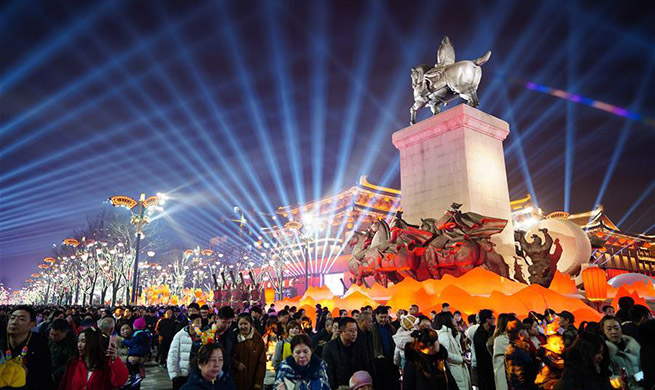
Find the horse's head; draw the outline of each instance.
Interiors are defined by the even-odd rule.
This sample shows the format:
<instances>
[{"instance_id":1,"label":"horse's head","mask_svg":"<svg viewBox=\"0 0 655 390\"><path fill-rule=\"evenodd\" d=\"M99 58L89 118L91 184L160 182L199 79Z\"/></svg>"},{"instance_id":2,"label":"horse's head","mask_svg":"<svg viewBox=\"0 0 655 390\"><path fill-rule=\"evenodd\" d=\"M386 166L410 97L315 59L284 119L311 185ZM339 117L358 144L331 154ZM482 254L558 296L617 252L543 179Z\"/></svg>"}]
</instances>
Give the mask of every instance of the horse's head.
<instances>
[{"instance_id":1,"label":"horse's head","mask_svg":"<svg viewBox=\"0 0 655 390\"><path fill-rule=\"evenodd\" d=\"M375 233L379 230L380 226L380 225L379 221L375 221L377 222L372 223L369 228L369 231L374 234Z\"/></svg>"},{"instance_id":2,"label":"horse's head","mask_svg":"<svg viewBox=\"0 0 655 390\"><path fill-rule=\"evenodd\" d=\"M415 67L411 68L411 72L412 88L415 90L423 85L424 77L425 72L430 69L430 67L426 65L420 65Z\"/></svg>"},{"instance_id":3,"label":"horse's head","mask_svg":"<svg viewBox=\"0 0 655 390\"><path fill-rule=\"evenodd\" d=\"M421 218L421 225L420 229L423 230L428 231L432 233L436 233L437 232L436 219L432 218L424 218L426 219Z\"/></svg>"},{"instance_id":4,"label":"horse's head","mask_svg":"<svg viewBox=\"0 0 655 390\"><path fill-rule=\"evenodd\" d=\"M421 222L420 229L423 230L428 231L430 230L430 226L426 219L422 218L421 217Z\"/></svg>"},{"instance_id":5,"label":"horse's head","mask_svg":"<svg viewBox=\"0 0 655 390\"><path fill-rule=\"evenodd\" d=\"M362 234L358 232L353 232L353 234L351 237L347 242L348 247L352 247L351 248L357 244L361 238Z\"/></svg>"}]
</instances>

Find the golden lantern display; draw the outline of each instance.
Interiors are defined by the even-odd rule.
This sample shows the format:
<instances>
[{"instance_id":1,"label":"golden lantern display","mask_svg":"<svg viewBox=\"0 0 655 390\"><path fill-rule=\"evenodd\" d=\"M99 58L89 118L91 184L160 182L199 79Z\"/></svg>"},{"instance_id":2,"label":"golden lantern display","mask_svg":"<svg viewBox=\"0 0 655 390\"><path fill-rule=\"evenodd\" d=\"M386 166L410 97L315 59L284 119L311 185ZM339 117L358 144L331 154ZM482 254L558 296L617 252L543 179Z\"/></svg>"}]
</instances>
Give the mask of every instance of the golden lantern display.
<instances>
[{"instance_id":1,"label":"golden lantern display","mask_svg":"<svg viewBox=\"0 0 655 390\"><path fill-rule=\"evenodd\" d=\"M66 245L76 247L79 245L79 241L75 239L71 238L70 238L63 240L63 244Z\"/></svg>"}]
</instances>

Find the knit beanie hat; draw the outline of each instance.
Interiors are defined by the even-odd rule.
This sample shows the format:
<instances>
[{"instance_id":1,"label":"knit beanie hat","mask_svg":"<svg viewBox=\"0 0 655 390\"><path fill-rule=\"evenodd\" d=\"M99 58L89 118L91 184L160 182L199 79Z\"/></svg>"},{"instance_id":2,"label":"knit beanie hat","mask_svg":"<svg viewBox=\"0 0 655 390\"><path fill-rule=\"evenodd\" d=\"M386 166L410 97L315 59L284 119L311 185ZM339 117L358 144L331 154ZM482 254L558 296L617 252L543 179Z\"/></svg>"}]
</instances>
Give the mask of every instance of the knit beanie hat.
<instances>
[{"instance_id":1,"label":"knit beanie hat","mask_svg":"<svg viewBox=\"0 0 655 390\"><path fill-rule=\"evenodd\" d=\"M349 380L350 390L356 390L366 385L372 386L373 384L371 376L367 371L356 371Z\"/></svg>"},{"instance_id":2,"label":"knit beanie hat","mask_svg":"<svg viewBox=\"0 0 655 390\"><path fill-rule=\"evenodd\" d=\"M418 322L418 318L410 314L406 314L408 315L401 316L400 323L403 329L408 330L412 330L416 329L416 326Z\"/></svg>"},{"instance_id":3,"label":"knit beanie hat","mask_svg":"<svg viewBox=\"0 0 655 390\"><path fill-rule=\"evenodd\" d=\"M146 323L145 319L141 318L137 318L134 322L133 326L135 330L144 330L146 327Z\"/></svg>"}]
</instances>

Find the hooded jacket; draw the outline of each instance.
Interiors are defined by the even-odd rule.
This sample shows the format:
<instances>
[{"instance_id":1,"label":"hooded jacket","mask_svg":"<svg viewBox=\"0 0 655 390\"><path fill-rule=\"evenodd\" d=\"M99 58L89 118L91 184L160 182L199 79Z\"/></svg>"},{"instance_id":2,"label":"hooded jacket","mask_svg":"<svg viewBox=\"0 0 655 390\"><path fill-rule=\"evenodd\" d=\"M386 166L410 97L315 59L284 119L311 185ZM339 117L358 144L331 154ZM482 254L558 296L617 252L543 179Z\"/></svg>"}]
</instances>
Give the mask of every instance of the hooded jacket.
<instances>
[{"instance_id":1,"label":"hooded jacket","mask_svg":"<svg viewBox=\"0 0 655 390\"><path fill-rule=\"evenodd\" d=\"M185 377L189 376L190 355L193 345L193 341L189 333L189 327L186 326L176 334L170 347L167 360L167 367L169 376L171 380L177 377Z\"/></svg>"},{"instance_id":2,"label":"hooded jacket","mask_svg":"<svg viewBox=\"0 0 655 390\"><path fill-rule=\"evenodd\" d=\"M401 327L392 337L395 344L394 357L394 364L401 367L405 359L405 345L413 341L413 338L411 337L412 329L408 330Z\"/></svg>"},{"instance_id":3,"label":"hooded jacket","mask_svg":"<svg viewBox=\"0 0 655 390\"><path fill-rule=\"evenodd\" d=\"M132 356L143 357L147 356L150 350L151 340L152 342L152 336L149 331L145 330L137 330L132 336L131 338L127 338L123 340L123 345L128 347L128 356Z\"/></svg>"}]
</instances>

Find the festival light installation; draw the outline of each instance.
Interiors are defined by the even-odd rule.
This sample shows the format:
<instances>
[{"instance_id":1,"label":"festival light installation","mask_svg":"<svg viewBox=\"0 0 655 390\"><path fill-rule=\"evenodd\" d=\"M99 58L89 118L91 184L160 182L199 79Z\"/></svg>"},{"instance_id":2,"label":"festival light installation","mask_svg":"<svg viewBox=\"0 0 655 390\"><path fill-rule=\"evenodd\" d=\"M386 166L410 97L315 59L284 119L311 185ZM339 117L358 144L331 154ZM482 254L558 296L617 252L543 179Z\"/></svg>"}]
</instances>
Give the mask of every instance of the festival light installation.
<instances>
[{"instance_id":1,"label":"festival light installation","mask_svg":"<svg viewBox=\"0 0 655 390\"><path fill-rule=\"evenodd\" d=\"M138 295L138 267L140 243L142 237L144 237L143 229L145 225L149 223L152 212L158 205L167 198L164 194L159 194L146 198L145 193L142 193L139 198L138 201L128 196L120 195L110 197L109 199L112 205L116 207L122 207L126 208L132 212L131 224L136 225L136 240L135 257L132 278L132 287L131 302L136 303ZM140 207L136 213L131 211L138 205Z\"/></svg>"}]
</instances>

